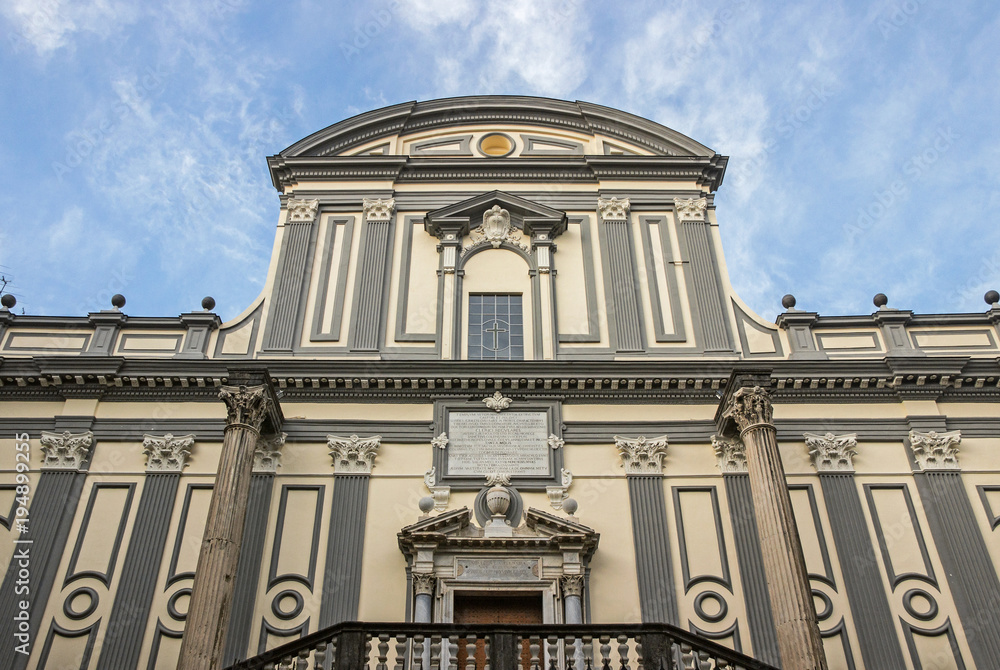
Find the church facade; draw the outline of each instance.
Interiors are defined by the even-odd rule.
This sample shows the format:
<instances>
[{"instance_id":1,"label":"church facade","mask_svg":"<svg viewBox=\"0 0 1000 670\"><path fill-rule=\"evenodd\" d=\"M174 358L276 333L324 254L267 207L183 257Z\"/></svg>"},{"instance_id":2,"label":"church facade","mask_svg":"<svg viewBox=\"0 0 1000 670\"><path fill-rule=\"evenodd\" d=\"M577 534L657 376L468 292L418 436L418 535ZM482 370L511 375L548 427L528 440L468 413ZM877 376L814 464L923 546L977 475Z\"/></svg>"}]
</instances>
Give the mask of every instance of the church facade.
<instances>
[{"instance_id":1,"label":"church facade","mask_svg":"<svg viewBox=\"0 0 1000 670\"><path fill-rule=\"evenodd\" d=\"M482 96L403 104L368 112L321 130L267 159L281 209L264 291L240 316L222 324L211 301L178 317L130 317L118 307L63 319L0 313L0 565L7 568L0 592L1 668L140 669L229 666L345 622L401 622L368 637L371 668L389 663L482 668L483 651L446 633L415 642L410 624L578 625L585 632L561 648L524 637L524 664L597 664L620 632L666 623L706 642L705 653L684 645L663 655L685 667L727 667L713 643L774 667L860 669L993 668L1000 657L1000 401L1000 298L991 290L982 313L925 315L890 308L879 294L873 314L831 317L797 309L790 295L774 323L753 313L729 285L714 199L728 160L688 137L645 119L596 105L535 98ZM304 667L325 667L343 651L317 642L297 656ZM663 629L635 633L648 663Z\"/></svg>"}]
</instances>

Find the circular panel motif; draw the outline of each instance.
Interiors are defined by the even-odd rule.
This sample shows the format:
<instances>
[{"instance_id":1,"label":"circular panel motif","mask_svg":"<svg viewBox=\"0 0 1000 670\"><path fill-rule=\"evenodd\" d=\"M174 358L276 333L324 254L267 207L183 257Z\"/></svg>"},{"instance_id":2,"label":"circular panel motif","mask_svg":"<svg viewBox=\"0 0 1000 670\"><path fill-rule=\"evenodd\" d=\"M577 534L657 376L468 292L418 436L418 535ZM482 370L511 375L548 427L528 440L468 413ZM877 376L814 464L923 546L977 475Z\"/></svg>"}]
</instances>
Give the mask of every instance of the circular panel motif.
<instances>
[{"instance_id":1,"label":"circular panel motif","mask_svg":"<svg viewBox=\"0 0 1000 670\"><path fill-rule=\"evenodd\" d=\"M928 592L918 588L914 588L907 591L903 594L902 601L904 608L908 614L921 621L929 621L935 618L938 613L938 606L933 596Z\"/></svg>"},{"instance_id":2,"label":"circular panel motif","mask_svg":"<svg viewBox=\"0 0 1000 670\"><path fill-rule=\"evenodd\" d=\"M293 590L289 589L280 592L275 595L272 601L272 612L279 618L285 620L290 620L296 617L302 612L304 605L304 600L301 594Z\"/></svg>"},{"instance_id":3,"label":"circular panel motif","mask_svg":"<svg viewBox=\"0 0 1000 670\"><path fill-rule=\"evenodd\" d=\"M698 616L707 621L713 623L719 622L725 618L728 612L728 606L723 596L713 591L706 591L699 594L694 601L694 607Z\"/></svg>"},{"instance_id":4,"label":"circular panel motif","mask_svg":"<svg viewBox=\"0 0 1000 670\"><path fill-rule=\"evenodd\" d=\"M480 140L478 146L480 153L486 156L493 157L502 157L510 155L515 150L515 142L511 137L503 133L490 133L483 136Z\"/></svg>"},{"instance_id":5,"label":"circular panel motif","mask_svg":"<svg viewBox=\"0 0 1000 670\"><path fill-rule=\"evenodd\" d=\"M185 621L187 616L190 603L191 588L180 589L171 596L167 603L168 614L174 619L178 621Z\"/></svg>"},{"instance_id":6,"label":"circular panel motif","mask_svg":"<svg viewBox=\"0 0 1000 670\"><path fill-rule=\"evenodd\" d=\"M823 621L829 618L833 613L833 604L831 598L826 594L813 588L812 593L814 600L814 607L816 611L818 621Z\"/></svg>"},{"instance_id":7,"label":"circular panel motif","mask_svg":"<svg viewBox=\"0 0 1000 670\"><path fill-rule=\"evenodd\" d=\"M95 590L89 587L80 587L71 592L66 599L63 606L63 610L66 616L73 620L81 620L91 615L97 608L99 600L99 595ZM81 606L81 601L86 600L86 604Z\"/></svg>"}]
</instances>

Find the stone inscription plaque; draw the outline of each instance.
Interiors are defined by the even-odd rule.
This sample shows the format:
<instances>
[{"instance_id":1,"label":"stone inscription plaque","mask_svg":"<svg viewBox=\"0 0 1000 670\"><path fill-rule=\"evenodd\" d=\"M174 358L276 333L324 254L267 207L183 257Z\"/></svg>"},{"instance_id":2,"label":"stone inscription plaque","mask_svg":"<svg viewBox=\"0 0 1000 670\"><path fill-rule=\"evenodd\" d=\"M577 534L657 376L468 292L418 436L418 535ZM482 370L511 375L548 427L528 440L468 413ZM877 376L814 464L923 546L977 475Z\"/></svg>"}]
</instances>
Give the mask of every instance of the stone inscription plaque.
<instances>
[{"instance_id":1,"label":"stone inscription plaque","mask_svg":"<svg viewBox=\"0 0 1000 670\"><path fill-rule=\"evenodd\" d=\"M493 473L500 473L512 476L551 476L549 448L547 441L549 431L547 413L534 411L528 412L451 412L448 420L447 475L483 476Z\"/></svg>"},{"instance_id":2,"label":"stone inscription plaque","mask_svg":"<svg viewBox=\"0 0 1000 670\"><path fill-rule=\"evenodd\" d=\"M537 560L511 559L482 559L469 558L457 560L457 576L458 580L496 582L537 581Z\"/></svg>"}]
</instances>

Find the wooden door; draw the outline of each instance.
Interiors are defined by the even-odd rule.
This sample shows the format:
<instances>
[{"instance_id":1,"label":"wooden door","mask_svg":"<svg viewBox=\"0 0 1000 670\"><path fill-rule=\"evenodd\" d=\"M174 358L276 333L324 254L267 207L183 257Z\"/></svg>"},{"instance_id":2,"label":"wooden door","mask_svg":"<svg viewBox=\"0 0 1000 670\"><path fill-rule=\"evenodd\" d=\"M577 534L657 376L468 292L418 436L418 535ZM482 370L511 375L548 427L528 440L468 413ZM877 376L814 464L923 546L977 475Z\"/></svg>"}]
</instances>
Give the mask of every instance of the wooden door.
<instances>
[{"instance_id":1,"label":"wooden door","mask_svg":"<svg viewBox=\"0 0 1000 670\"><path fill-rule=\"evenodd\" d=\"M454 622L473 624L543 624L541 593L521 595L462 594L456 593L454 603ZM477 640L475 656L476 670L484 670L486 660L484 640ZM458 670L466 670L467 666L466 640L462 639L459 643L458 656ZM522 640L521 665L522 670L530 670L530 652L528 640Z\"/></svg>"}]
</instances>

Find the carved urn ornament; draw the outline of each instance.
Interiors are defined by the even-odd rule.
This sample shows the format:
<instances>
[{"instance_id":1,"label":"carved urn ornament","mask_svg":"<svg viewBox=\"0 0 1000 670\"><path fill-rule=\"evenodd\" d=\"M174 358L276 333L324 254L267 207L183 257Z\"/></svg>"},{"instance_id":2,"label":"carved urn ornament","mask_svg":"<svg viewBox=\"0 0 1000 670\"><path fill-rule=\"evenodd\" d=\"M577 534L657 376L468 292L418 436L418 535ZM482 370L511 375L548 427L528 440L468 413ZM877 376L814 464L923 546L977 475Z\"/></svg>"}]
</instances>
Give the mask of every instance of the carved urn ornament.
<instances>
[{"instance_id":1,"label":"carved urn ornament","mask_svg":"<svg viewBox=\"0 0 1000 670\"><path fill-rule=\"evenodd\" d=\"M487 483L493 486L487 491L486 500L487 507L493 519L500 518L502 523L511 502L511 495L504 486L509 484L509 477L501 474L492 474L487 479Z\"/></svg>"}]
</instances>

